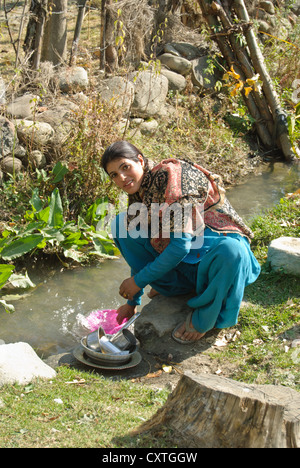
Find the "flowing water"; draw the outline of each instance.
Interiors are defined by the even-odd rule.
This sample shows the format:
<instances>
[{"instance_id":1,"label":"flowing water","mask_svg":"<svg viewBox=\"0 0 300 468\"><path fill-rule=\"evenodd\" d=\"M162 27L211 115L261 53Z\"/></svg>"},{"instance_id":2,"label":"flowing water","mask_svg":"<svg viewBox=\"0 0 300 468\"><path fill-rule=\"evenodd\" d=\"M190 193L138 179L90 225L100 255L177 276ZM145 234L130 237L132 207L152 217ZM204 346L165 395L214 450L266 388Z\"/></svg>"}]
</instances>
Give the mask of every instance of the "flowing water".
<instances>
[{"instance_id":1,"label":"flowing water","mask_svg":"<svg viewBox=\"0 0 300 468\"><path fill-rule=\"evenodd\" d=\"M118 294L120 282L131 274L124 260L121 258L116 260L107 260L93 267L77 268L72 270L60 269L55 269L52 273L32 270L29 277L37 286L33 290L18 297L7 297L7 301L16 306L13 314L0 313L0 337L6 344L21 341L27 342L43 357L64 352L74 347L85 332L84 319L91 311L99 309L116 309L124 302ZM286 194L300 188L300 168L287 166L281 163L277 163L271 166L265 166L260 176L249 176L244 184L228 190L227 195L233 206L246 221L251 222L252 218L273 206ZM145 293L142 304L146 304L149 300Z\"/></svg>"}]
</instances>

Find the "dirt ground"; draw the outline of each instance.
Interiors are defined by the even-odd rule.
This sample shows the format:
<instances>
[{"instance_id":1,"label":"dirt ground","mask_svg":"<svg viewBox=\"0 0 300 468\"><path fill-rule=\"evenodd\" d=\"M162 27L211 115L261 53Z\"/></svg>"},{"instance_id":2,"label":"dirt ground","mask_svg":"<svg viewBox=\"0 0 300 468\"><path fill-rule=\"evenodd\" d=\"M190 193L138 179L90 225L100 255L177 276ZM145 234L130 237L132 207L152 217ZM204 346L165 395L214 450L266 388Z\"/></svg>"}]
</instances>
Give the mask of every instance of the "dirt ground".
<instances>
[{"instance_id":1,"label":"dirt ground","mask_svg":"<svg viewBox=\"0 0 300 468\"><path fill-rule=\"evenodd\" d=\"M141 343L138 351L141 356L141 361L137 366L122 370L103 370L80 362L74 357L72 349L69 353L51 356L45 362L54 368L60 365L68 365L80 369L98 373L106 377L118 380L123 379L158 389L166 388L172 391L176 386L181 376L187 371L196 375L206 373L221 375L226 377L230 374L233 368L233 364L227 363L220 364L219 359L214 359L208 355L221 351L228 342L234 340L237 335L233 330L213 330L203 337L199 342L182 345L174 341L172 337L167 334L160 338L154 334L145 341Z\"/></svg>"}]
</instances>

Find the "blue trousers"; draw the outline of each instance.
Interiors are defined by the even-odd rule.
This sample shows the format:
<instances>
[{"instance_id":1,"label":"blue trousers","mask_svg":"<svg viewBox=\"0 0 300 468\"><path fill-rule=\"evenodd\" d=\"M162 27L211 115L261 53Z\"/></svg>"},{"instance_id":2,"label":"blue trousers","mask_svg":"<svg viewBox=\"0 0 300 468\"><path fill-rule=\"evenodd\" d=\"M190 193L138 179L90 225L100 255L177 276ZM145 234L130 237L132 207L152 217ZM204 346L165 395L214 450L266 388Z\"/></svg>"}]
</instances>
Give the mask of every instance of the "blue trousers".
<instances>
[{"instance_id":1,"label":"blue trousers","mask_svg":"<svg viewBox=\"0 0 300 468\"><path fill-rule=\"evenodd\" d=\"M191 264L183 261L165 275L149 285L164 296L173 296L192 293L196 295L187 301L187 305L193 309L192 324L196 330L203 333L213 328L225 328L233 326L237 323L240 307L244 294L245 287L255 281L260 273L260 266L251 250L248 239L238 234L220 234L206 228L204 234L204 243L199 251L200 259L198 263ZM141 236L134 239L129 236L123 238L118 235L118 229L114 228L113 233L116 244L131 269L132 275L138 272L159 255L151 245L148 237ZM137 304L139 299L135 297Z\"/></svg>"}]
</instances>

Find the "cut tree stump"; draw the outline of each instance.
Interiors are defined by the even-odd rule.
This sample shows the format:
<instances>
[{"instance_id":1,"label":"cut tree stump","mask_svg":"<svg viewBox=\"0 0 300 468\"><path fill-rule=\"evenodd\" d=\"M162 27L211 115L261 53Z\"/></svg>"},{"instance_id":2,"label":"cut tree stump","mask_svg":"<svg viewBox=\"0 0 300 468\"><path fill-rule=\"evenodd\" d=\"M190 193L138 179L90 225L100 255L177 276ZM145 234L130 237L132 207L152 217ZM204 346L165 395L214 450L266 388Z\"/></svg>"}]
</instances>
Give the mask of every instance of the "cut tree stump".
<instances>
[{"instance_id":1,"label":"cut tree stump","mask_svg":"<svg viewBox=\"0 0 300 468\"><path fill-rule=\"evenodd\" d=\"M251 385L214 375L202 374L197 376L187 373L180 380L163 407L148 421L142 424L133 434L139 434L143 432L154 432L169 429L174 431L175 442L177 433L181 446L192 448L300 448L300 393L287 387L270 385Z\"/></svg>"}]
</instances>

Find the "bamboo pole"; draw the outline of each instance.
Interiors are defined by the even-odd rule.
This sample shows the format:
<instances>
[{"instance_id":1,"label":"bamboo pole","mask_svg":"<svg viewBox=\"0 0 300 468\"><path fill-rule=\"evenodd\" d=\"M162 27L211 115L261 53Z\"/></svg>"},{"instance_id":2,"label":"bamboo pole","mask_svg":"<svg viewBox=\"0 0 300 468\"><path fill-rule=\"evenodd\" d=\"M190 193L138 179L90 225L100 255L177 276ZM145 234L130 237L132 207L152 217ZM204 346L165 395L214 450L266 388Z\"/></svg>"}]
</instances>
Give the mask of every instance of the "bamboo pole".
<instances>
[{"instance_id":1,"label":"bamboo pole","mask_svg":"<svg viewBox=\"0 0 300 468\"><path fill-rule=\"evenodd\" d=\"M234 30L234 26L230 18L230 13L227 8L222 6L221 1L216 0L212 4L212 8L219 17L222 23L224 28L228 29L228 39L230 43L232 49L246 77L250 79L255 75L255 71L252 66L250 57L249 57L246 49L237 43L237 40L233 32L229 32ZM274 125L272 115L269 108L268 104L264 96L254 89L251 93L258 108L260 113L266 124L266 126L269 132L269 137L271 140L274 130Z\"/></svg>"},{"instance_id":2,"label":"bamboo pole","mask_svg":"<svg viewBox=\"0 0 300 468\"><path fill-rule=\"evenodd\" d=\"M266 68L263 55L258 45L256 37L252 28L248 28L245 32L245 36L254 68L259 75L263 83L263 89L272 112L275 125L274 140L278 139L278 144L282 149L285 159L290 162L294 159L293 149L289 137L285 113L281 107L279 99L269 74ZM249 23L249 16L245 5L244 0L233 0L233 7L238 17L242 22Z\"/></svg>"},{"instance_id":3,"label":"bamboo pole","mask_svg":"<svg viewBox=\"0 0 300 468\"><path fill-rule=\"evenodd\" d=\"M215 15L215 13L212 8L212 2L209 0L197 0L202 11L202 13L210 29L211 33L228 65L229 69L233 65L235 70L240 76L243 81L245 81L246 77L240 63L236 60L235 55L231 48L229 43L222 37L215 33L219 28L220 24ZM251 115L255 121L255 126L258 134L263 144L268 148L273 148L273 140L262 116L253 97L251 94L246 98L244 91L242 91L242 95Z\"/></svg>"}]
</instances>

